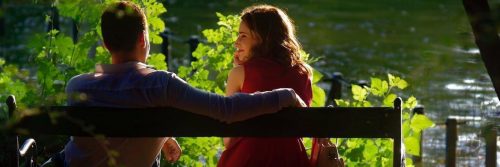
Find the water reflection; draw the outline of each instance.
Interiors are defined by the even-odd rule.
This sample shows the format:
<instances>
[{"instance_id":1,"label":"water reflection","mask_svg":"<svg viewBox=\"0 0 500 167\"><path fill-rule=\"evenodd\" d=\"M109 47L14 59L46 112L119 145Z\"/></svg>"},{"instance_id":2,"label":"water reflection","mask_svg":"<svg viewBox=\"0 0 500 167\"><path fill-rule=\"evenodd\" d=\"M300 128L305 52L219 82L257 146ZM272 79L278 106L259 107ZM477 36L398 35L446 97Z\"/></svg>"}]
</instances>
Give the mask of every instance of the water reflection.
<instances>
[{"instance_id":1,"label":"water reflection","mask_svg":"<svg viewBox=\"0 0 500 167\"><path fill-rule=\"evenodd\" d=\"M467 90L482 91L494 91L494 88L492 87L481 87L473 85L469 85L472 83L466 84L468 83L460 84L454 83L450 83L445 86L446 88L446 89L454 91L463 91ZM474 80L467 80L470 81L473 83Z\"/></svg>"}]
</instances>

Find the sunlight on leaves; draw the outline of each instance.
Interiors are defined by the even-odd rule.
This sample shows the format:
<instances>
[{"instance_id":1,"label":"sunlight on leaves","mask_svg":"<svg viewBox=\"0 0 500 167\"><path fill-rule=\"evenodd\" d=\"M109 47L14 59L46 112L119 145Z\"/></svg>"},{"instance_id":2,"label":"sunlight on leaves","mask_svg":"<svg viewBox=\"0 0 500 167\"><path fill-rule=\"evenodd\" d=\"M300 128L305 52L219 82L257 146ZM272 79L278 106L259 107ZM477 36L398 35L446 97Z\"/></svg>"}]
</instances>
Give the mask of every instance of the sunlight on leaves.
<instances>
[{"instance_id":1,"label":"sunlight on leaves","mask_svg":"<svg viewBox=\"0 0 500 167\"><path fill-rule=\"evenodd\" d=\"M427 116L419 114L415 114L411 120L411 127L413 131L418 132L419 132L424 129L429 128L434 126L434 124Z\"/></svg>"}]
</instances>

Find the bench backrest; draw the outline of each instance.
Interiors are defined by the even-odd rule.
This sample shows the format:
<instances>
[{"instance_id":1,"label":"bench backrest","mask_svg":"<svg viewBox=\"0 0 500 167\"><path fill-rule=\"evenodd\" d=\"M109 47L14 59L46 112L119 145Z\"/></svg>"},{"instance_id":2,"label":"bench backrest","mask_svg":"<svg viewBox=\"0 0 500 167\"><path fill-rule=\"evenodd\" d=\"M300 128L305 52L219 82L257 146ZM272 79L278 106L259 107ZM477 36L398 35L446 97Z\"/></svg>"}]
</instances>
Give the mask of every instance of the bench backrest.
<instances>
[{"instance_id":1,"label":"bench backrest","mask_svg":"<svg viewBox=\"0 0 500 167\"><path fill-rule=\"evenodd\" d=\"M88 136L101 135L112 137L162 137L166 136L187 137L207 137L211 136L232 137L242 136L265 137L319 137L342 138L394 138L394 153L393 162L394 166L401 166L402 119L401 99L397 98L394 103L394 108L386 107L367 107L363 108L341 107L295 108L287 108L275 114L264 115L247 120L230 124L223 123L214 119L173 108L120 108L55 106L39 108L40 113L23 117L8 127L11 133L29 133L29 135L39 135L43 134L56 135Z\"/></svg>"}]
</instances>

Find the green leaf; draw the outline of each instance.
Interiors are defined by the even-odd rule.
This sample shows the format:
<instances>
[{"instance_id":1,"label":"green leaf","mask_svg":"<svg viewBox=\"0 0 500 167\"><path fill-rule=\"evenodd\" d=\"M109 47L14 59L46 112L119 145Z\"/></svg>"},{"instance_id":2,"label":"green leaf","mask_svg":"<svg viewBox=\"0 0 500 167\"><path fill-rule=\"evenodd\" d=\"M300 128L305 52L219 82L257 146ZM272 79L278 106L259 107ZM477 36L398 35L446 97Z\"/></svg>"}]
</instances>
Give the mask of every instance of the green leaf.
<instances>
[{"instance_id":1,"label":"green leaf","mask_svg":"<svg viewBox=\"0 0 500 167\"><path fill-rule=\"evenodd\" d=\"M364 101L366 97L368 92L366 92L368 91L360 86L356 85L352 85L352 86L351 90L353 95L353 99L359 101Z\"/></svg>"},{"instance_id":2,"label":"green leaf","mask_svg":"<svg viewBox=\"0 0 500 167\"><path fill-rule=\"evenodd\" d=\"M420 155L420 146L419 139L418 139L414 137L406 137L405 139L404 137L404 142L406 150L406 153L413 155Z\"/></svg>"},{"instance_id":3,"label":"green leaf","mask_svg":"<svg viewBox=\"0 0 500 167\"><path fill-rule=\"evenodd\" d=\"M300 55L300 60L301 60L309 64L313 63L314 62L310 62L310 54L306 53L304 50L300 50L299 52L301 56Z\"/></svg>"},{"instance_id":4,"label":"green leaf","mask_svg":"<svg viewBox=\"0 0 500 167\"><path fill-rule=\"evenodd\" d=\"M323 107L325 105L326 99L326 95L324 90L320 87L315 84L313 86L312 84L313 97L311 107Z\"/></svg>"},{"instance_id":5,"label":"green leaf","mask_svg":"<svg viewBox=\"0 0 500 167\"><path fill-rule=\"evenodd\" d=\"M392 107L394 105L394 101L397 97L397 95L395 94L390 94L386 96L383 101L383 106L390 107Z\"/></svg>"},{"instance_id":6,"label":"green leaf","mask_svg":"<svg viewBox=\"0 0 500 167\"><path fill-rule=\"evenodd\" d=\"M404 104L403 107L407 109L411 109L410 110L416 107L418 103L417 99L413 96L411 96L411 98L410 96Z\"/></svg>"},{"instance_id":7,"label":"green leaf","mask_svg":"<svg viewBox=\"0 0 500 167\"><path fill-rule=\"evenodd\" d=\"M403 117L402 115L403 120L407 120L410 119L410 113L408 112L403 112Z\"/></svg>"},{"instance_id":8,"label":"green leaf","mask_svg":"<svg viewBox=\"0 0 500 167\"><path fill-rule=\"evenodd\" d=\"M360 144L359 139L351 139L347 140L347 147L351 148L355 148L359 146Z\"/></svg>"},{"instance_id":9,"label":"green leaf","mask_svg":"<svg viewBox=\"0 0 500 167\"><path fill-rule=\"evenodd\" d=\"M56 36L59 32L59 31L55 29L53 29L51 30L47 33L49 36Z\"/></svg>"},{"instance_id":10,"label":"green leaf","mask_svg":"<svg viewBox=\"0 0 500 167\"><path fill-rule=\"evenodd\" d=\"M388 85L387 81L382 81L381 79L377 78L371 78L371 85L370 89L371 93L375 95L376 96L383 96L388 90Z\"/></svg>"},{"instance_id":11,"label":"green leaf","mask_svg":"<svg viewBox=\"0 0 500 167\"><path fill-rule=\"evenodd\" d=\"M323 74L320 72L314 69L313 70L313 78L312 83L314 84L318 82L323 78Z\"/></svg>"},{"instance_id":12,"label":"green leaf","mask_svg":"<svg viewBox=\"0 0 500 167\"><path fill-rule=\"evenodd\" d=\"M402 125L403 136L405 136L405 137L410 135L411 130L410 123L409 121L404 121Z\"/></svg>"},{"instance_id":13,"label":"green leaf","mask_svg":"<svg viewBox=\"0 0 500 167\"><path fill-rule=\"evenodd\" d=\"M177 75L181 78L185 79L189 77L190 73L192 70L191 68L183 66L181 66L178 68L178 72Z\"/></svg>"},{"instance_id":14,"label":"green leaf","mask_svg":"<svg viewBox=\"0 0 500 167\"><path fill-rule=\"evenodd\" d=\"M336 102L337 106L342 107L349 107L350 106L350 102L347 100L339 99L335 99L335 104Z\"/></svg>"},{"instance_id":15,"label":"green leaf","mask_svg":"<svg viewBox=\"0 0 500 167\"><path fill-rule=\"evenodd\" d=\"M47 14L46 14L44 18L44 22L46 23L50 23L51 21L51 16Z\"/></svg>"},{"instance_id":16,"label":"green leaf","mask_svg":"<svg viewBox=\"0 0 500 167\"><path fill-rule=\"evenodd\" d=\"M149 56L147 61L149 65L151 65L155 67L156 69L161 70L167 70L167 64L165 62L165 56L162 54L153 54Z\"/></svg>"},{"instance_id":17,"label":"green leaf","mask_svg":"<svg viewBox=\"0 0 500 167\"><path fill-rule=\"evenodd\" d=\"M153 34L149 36L150 38L151 43L156 44L160 44L164 41L163 40L160 36L156 34Z\"/></svg>"},{"instance_id":18,"label":"green leaf","mask_svg":"<svg viewBox=\"0 0 500 167\"><path fill-rule=\"evenodd\" d=\"M362 107L372 107L372 106L371 102L367 101L363 101L362 103Z\"/></svg>"},{"instance_id":19,"label":"green leaf","mask_svg":"<svg viewBox=\"0 0 500 167\"><path fill-rule=\"evenodd\" d=\"M405 89L408 85L408 83L404 80L401 79L397 84L397 87L401 89Z\"/></svg>"},{"instance_id":20,"label":"green leaf","mask_svg":"<svg viewBox=\"0 0 500 167\"><path fill-rule=\"evenodd\" d=\"M415 167L414 164L413 160L410 158L407 157L405 158L406 162L406 167Z\"/></svg>"},{"instance_id":21,"label":"green leaf","mask_svg":"<svg viewBox=\"0 0 500 167\"><path fill-rule=\"evenodd\" d=\"M389 86L392 87L398 87L400 89L405 89L408 85L408 83L404 80L399 77L393 76L392 74L388 74L389 82Z\"/></svg>"},{"instance_id":22,"label":"green leaf","mask_svg":"<svg viewBox=\"0 0 500 167\"><path fill-rule=\"evenodd\" d=\"M364 158L368 160L370 159L374 159L378 152L378 147L375 145L374 145L373 141L369 140L365 143L363 153Z\"/></svg>"},{"instance_id":23,"label":"green leaf","mask_svg":"<svg viewBox=\"0 0 500 167\"><path fill-rule=\"evenodd\" d=\"M415 114L411 120L411 124L410 126L412 130L416 132L420 132L420 131L434 126L434 122L431 121L427 116L419 114Z\"/></svg>"}]
</instances>

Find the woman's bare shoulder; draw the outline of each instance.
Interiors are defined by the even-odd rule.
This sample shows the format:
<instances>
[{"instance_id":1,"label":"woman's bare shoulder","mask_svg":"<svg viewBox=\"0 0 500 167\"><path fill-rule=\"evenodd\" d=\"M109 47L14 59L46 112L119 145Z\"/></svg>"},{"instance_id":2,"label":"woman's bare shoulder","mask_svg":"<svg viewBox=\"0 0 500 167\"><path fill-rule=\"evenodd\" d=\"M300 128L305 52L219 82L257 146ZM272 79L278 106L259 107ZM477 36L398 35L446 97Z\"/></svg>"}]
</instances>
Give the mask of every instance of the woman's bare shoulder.
<instances>
[{"instance_id":1,"label":"woman's bare shoulder","mask_svg":"<svg viewBox=\"0 0 500 167\"><path fill-rule=\"evenodd\" d=\"M231 69L229 73L229 77L239 77L244 75L244 66L240 65L238 66L236 66Z\"/></svg>"}]
</instances>

